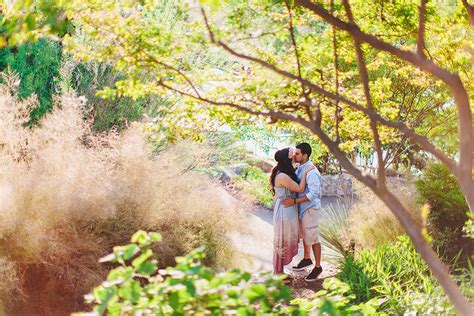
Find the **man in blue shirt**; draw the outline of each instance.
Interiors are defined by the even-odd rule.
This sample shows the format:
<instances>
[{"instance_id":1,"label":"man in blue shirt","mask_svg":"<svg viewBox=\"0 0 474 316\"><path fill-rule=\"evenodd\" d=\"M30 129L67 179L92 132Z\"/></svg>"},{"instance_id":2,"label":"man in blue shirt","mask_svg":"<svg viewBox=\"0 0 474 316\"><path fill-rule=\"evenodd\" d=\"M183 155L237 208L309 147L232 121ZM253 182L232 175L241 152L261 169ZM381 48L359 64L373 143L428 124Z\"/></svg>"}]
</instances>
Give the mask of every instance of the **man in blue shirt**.
<instances>
[{"instance_id":1,"label":"man in blue shirt","mask_svg":"<svg viewBox=\"0 0 474 316\"><path fill-rule=\"evenodd\" d=\"M304 258L292 269L299 271L313 264L311 257L311 249L312 247L315 259L314 267L309 275L304 279L309 282L315 281L322 272L321 263L321 247L318 229L321 209L321 176L317 168L308 172L306 176L307 185L304 193L299 193L297 198L287 198L282 203L287 207L298 203L299 209L300 231L303 238L304 248ZM295 161L300 164L296 172L299 179L305 169L313 165L309 158L312 152L311 146L307 143L301 143L296 146L294 157Z\"/></svg>"}]
</instances>

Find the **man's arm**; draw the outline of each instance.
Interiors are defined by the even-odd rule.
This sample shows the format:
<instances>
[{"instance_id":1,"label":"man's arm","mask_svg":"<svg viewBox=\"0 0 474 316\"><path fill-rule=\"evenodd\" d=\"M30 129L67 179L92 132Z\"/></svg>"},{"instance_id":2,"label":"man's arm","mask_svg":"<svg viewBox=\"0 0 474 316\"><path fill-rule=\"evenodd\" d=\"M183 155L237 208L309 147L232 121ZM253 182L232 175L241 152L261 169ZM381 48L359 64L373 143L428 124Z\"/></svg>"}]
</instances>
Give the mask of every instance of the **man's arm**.
<instances>
[{"instance_id":1,"label":"man's arm","mask_svg":"<svg viewBox=\"0 0 474 316\"><path fill-rule=\"evenodd\" d=\"M289 197L283 200L282 203L285 207L291 206L296 204L305 202L309 200L306 195L304 197L298 198L291 198Z\"/></svg>"},{"instance_id":2,"label":"man's arm","mask_svg":"<svg viewBox=\"0 0 474 316\"><path fill-rule=\"evenodd\" d=\"M320 199L321 187L320 178L317 172L318 171L312 171L308 173L307 178L308 194L307 192L306 196L309 200L313 202L319 199Z\"/></svg>"}]
</instances>

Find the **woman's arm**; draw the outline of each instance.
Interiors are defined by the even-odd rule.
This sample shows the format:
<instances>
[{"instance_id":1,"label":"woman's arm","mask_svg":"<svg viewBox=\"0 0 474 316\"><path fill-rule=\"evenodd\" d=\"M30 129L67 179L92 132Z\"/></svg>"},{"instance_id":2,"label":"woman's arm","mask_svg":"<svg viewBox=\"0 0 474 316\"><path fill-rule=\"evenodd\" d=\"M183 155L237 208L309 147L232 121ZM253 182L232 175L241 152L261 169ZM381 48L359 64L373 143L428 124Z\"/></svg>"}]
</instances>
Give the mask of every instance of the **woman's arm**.
<instances>
[{"instance_id":1,"label":"woman's arm","mask_svg":"<svg viewBox=\"0 0 474 316\"><path fill-rule=\"evenodd\" d=\"M275 181L275 185L278 186L282 186L287 188L291 190L292 191L299 193L303 193L305 191L306 185L306 176L308 172L314 169L314 167L309 167L311 168L308 168L303 172L301 181L299 184L297 183L287 175L283 173L281 173L276 177Z\"/></svg>"},{"instance_id":2,"label":"woman's arm","mask_svg":"<svg viewBox=\"0 0 474 316\"><path fill-rule=\"evenodd\" d=\"M306 176L308 172L315 169L315 167L313 166L309 166L311 167L306 168L303 173L302 172L301 179L299 185L297 184L299 190L295 190L295 192L301 193L305 192L306 186Z\"/></svg>"}]
</instances>

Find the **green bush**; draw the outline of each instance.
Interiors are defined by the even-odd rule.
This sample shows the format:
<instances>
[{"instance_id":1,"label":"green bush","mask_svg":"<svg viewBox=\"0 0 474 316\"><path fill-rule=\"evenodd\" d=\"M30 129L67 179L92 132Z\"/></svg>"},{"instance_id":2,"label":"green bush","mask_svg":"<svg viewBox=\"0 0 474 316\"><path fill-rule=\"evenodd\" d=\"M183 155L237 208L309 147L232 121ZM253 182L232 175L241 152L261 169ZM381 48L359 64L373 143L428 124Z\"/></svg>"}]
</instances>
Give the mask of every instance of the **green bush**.
<instances>
[{"instance_id":1,"label":"green bush","mask_svg":"<svg viewBox=\"0 0 474 316\"><path fill-rule=\"evenodd\" d=\"M470 237L463 236L463 227L468 218L466 214L469 210L467 204L455 178L451 173L447 167L441 164L430 163L424 171L423 177L415 182L418 191L420 195L420 203L426 203L430 205L430 210L428 218L428 230L433 240L433 245L435 249L439 249L440 255L448 262L452 260L461 252L461 260L464 261L468 258L473 248L473 241Z\"/></svg>"},{"instance_id":2,"label":"green bush","mask_svg":"<svg viewBox=\"0 0 474 316\"><path fill-rule=\"evenodd\" d=\"M341 267L341 271L336 277L349 285L351 289L346 293L353 295L350 303L354 305L379 299L382 303L379 310L391 314L401 314L414 311L420 313L437 313L450 314L454 313L454 309L433 277L424 261L414 248L407 236L401 236L397 242L378 245L374 250L363 250L356 258L348 257ZM472 297L472 266L469 271L464 269L459 275L454 277L459 281L461 288L467 295Z\"/></svg>"},{"instance_id":3,"label":"green bush","mask_svg":"<svg viewBox=\"0 0 474 316\"><path fill-rule=\"evenodd\" d=\"M34 43L27 43L18 47L8 47L0 50L0 71L5 71L8 67L19 75L21 80L17 92L19 97L23 99L28 97L33 94L36 94L39 100L39 105L31 112L31 121L35 122L52 108L53 101L53 97L57 92L57 81L59 78L59 73L62 57L62 52L61 45L57 42L45 39L41 39Z\"/></svg>"},{"instance_id":4,"label":"green bush","mask_svg":"<svg viewBox=\"0 0 474 316\"><path fill-rule=\"evenodd\" d=\"M87 100L87 104L86 108L90 111L94 119L94 129L101 131L105 131L114 128L120 130L126 128L131 122L140 120L144 114L149 114L153 116L158 116L158 107L163 109L173 106L169 102L157 96L151 96L134 100L130 97L122 96L118 96L111 98L104 98L96 94L106 87L113 87L118 80L122 79L122 76L118 73L109 65L105 63L92 62L86 63L76 63L70 58L63 58L66 60L63 64L62 75L61 79L68 88L76 92L77 95L85 96Z\"/></svg>"},{"instance_id":5,"label":"green bush","mask_svg":"<svg viewBox=\"0 0 474 316\"><path fill-rule=\"evenodd\" d=\"M235 269L217 274L203 264L204 254L203 247L195 249L185 256L176 258L176 266L159 269L159 263L154 257L153 250L161 238L161 234L139 231L132 236L131 244L115 247L112 253L99 260L119 266L109 271L107 278L86 297L94 312L99 315L106 313L112 315L136 314L173 315L219 315L226 314L249 315L291 315L324 314L332 315L371 314L376 313L383 301L377 298L358 304L350 303L354 298L349 285L334 278L328 279L323 283L324 290L318 292L313 298L307 298L291 299L291 289L282 283L283 276L273 276L267 273L254 275Z\"/></svg>"},{"instance_id":6,"label":"green bush","mask_svg":"<svg viewBox=\"0 0 474 316\"><path fill-rule=\"evenodd\" d=\"M317 311L326 315L357 315L361 314L365 315L376 314L384 300L376 298L356 304L354 304L355 295L353 294L349 285L336 278L327 278L323 284L323 290L319 291L311 299L296 299L291 302L299 305L301 311L305 312L314 313Z\"/></svg>"},{"instance_id":7,"label":"green bush","mask_svg":"<svg viewBox=\"0 0 474 316\"><path fill-rule=\"evenodd\" d=\"M269 185L269 175L257 166L249 166L251 165L245 167L242 174L234 178L230 181L245 194L252 198L256 199L260 203L268 207L271 207L273 203L273 197Z\"/></svg>"},{"instance_id":8,"label":"green bush","mask_svg":"<svg viewBox=\"0 0 474 316\"><path fill-rule=\"evenodd\" d=\"M264 274L258 282L248 273L234 270L216 274L209 268L202 265L202 260L205 256L203 248L197 248L185 256L176 258L177 266L159 270L156 261L153 257L152 246L162 238L159 234L139 231L132 236L132 243L124 246L114 247L113 253L101 259L102 262L119 263L118 267L111 270L107 276L107 280L97 287L86 297L93 306L95 312L102 314L106 312L110 315L137 314L171 315L196 314L204 314L220 315L224 313L235 313L239 315L253 315L257 314L276 315L301 314L295 306L286 306L291 299L290 288L283 285L282 277L274 277Z\"/></svg>"}]
</instances>

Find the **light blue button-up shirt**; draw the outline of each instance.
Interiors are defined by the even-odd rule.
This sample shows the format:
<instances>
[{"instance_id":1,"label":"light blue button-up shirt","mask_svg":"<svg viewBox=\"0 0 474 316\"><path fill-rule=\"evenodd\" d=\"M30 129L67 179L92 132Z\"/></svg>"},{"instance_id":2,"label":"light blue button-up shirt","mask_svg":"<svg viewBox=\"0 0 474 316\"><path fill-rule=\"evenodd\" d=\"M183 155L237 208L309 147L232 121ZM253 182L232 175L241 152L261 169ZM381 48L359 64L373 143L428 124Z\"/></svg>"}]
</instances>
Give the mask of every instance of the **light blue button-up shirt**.
<instances>
[{"instance_id":1,"label":"light blue button-up shirt","mask_svg":"<svg viewBox=\"0 0 474 316\"><path fill-rule=\"evenodd\" d=\"M306 196L309 200L298 205L299 211L299 219L303 218L304 214L307 209L312 208L321 209L321 176L317 168L316 169L309 171L306 176L306 187L304 193L298 193L298 198ZM309 161L299 166L296 172L297 177L301 180L301 176L304 171L307 168L314 165L311 161Z\"/></svg>"}]
</instances>

